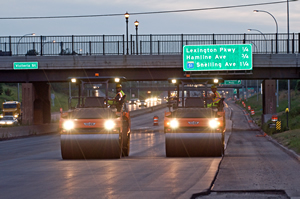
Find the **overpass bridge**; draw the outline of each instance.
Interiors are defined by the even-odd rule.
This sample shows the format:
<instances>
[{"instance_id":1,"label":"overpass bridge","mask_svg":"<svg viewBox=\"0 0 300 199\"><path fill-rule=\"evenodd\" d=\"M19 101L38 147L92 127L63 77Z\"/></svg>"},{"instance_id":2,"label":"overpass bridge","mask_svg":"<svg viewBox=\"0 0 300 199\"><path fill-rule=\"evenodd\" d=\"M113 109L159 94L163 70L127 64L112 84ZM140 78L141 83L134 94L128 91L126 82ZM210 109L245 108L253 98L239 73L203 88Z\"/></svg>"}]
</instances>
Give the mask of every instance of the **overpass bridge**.
<instances>
[{"instance_id":1,"label":"overpass bridge","mask_svg":"<svg viewBox=\"0 0 300 199\"><path fill-rule=\"evenodd\" d=\"M263 103L272 106L275 96L275 81L269 79L299 79L299 71L300 33L292 33L287 41L287 34L265 34L266 39L259 34L236 34L226 35L222 34L176 35L131 35L130 41L124 41L124 35L73 36L54 36L0 37L0 82L13 82L22 83L24 114L28 123L45 123L50 121L50 91L48 82L66 82L69 76L94 76L96 72L101 76L124 76L130 81L155 81L166 80L171 77L197 76L216 77L227 79L260 79L264 80L264 90L271 92L263 99L272 98L272 102ZM253 44L253 70L237 71L193 72L183 72L183 45L204 45L224 44ZM38 69L22 70L13 70L13 62L38 62ZM274 112L275 108L270 108L270 112Z\"/></svg>"},{"instance_id":2,"label":"overpass bridge","mask_svg":"<svg viewBox=\"0 0 300 199\"><path fill-rule=\"evenodd\" d=\"M183 77L189 74L192 76L216 76L231 80L232 79L296 79L300 77L299 71L300 56L297 54L253 54L253 71L226 71L187 73L183 71L183 60L182 55L178 55L110 55L104 56L100 55L90 56L77 56L75 55L69 56L10 56L0 57L0 66L1 70L0 79L1 82L17 82L21 83L38 82L66 82L68 77L77 76L94 76L96 72L101 76L124 76L130 81L161 81L166 80L171 77ZM26 70L13 70L13 62L38 62L38 69Z\"/></svg>"}]
</instances>

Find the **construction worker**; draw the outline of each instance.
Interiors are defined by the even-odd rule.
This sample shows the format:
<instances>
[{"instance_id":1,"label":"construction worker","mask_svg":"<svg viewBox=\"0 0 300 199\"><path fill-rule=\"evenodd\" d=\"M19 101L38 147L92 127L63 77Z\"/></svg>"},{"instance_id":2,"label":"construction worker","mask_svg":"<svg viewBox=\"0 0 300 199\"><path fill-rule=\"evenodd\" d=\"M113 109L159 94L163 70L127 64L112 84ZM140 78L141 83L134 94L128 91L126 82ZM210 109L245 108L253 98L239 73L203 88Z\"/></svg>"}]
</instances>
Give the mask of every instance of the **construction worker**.
<instances>
[{"instance_id":1,"label":"construction worker","mask_svg":"<svg viewBox=\"0 0 300 199\"><path fill-rule=\"evenodd\" d=\"M122 102L123 98L125 95L125 94L122 90L122 85L119 83L116 85L117 93L114 99L108 100L108 104L111 105L116 105L118 110L119 108L120 110L119 104L120 106L120 102Z\"/></svg>"},{"instance_id":2,"label":"construction worker","mask_svg":"<svg viewBox=\"0 0 300 199\"><path fill-rule=\"evenodd\" d=\"M211 91L213 92L212 96L210 98L212 99L212 103L208 104L207 103L207 107L217 106L221 99L221 96L217 90L217 87L214 85L211 86Z\"/></svg>"}]
</instances>

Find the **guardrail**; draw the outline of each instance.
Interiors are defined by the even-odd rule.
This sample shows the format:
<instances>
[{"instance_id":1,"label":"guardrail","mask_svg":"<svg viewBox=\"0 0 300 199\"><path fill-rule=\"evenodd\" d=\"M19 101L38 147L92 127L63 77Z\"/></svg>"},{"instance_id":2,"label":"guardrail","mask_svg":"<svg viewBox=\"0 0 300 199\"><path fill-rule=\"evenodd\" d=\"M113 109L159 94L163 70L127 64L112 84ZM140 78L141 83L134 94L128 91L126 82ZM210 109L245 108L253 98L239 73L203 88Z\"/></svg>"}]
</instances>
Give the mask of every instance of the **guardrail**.
<instances>
[{"instance_id":1,"label":"guardrail","mask_svg":"<svg viewBox=\"0 0 300 199\"><path fill-rule=\"evenodd\" d=\"M182 54L182 45L202 45L225 44L253 44L253 53L259 54L286 53L300 53L300 33L290 33L288 38L288 34L284 33L275 34L269 33L267 34L166 34L130 35L128 43L125 39L125 35L81 35L59 36L8 36L0 37L0 56L55 56L80 55L84 56L101 55L126 55L127 43L129 51L128 54L132 55L136 54L143 55L161 55Z\"/></svg>"}]
</instances>

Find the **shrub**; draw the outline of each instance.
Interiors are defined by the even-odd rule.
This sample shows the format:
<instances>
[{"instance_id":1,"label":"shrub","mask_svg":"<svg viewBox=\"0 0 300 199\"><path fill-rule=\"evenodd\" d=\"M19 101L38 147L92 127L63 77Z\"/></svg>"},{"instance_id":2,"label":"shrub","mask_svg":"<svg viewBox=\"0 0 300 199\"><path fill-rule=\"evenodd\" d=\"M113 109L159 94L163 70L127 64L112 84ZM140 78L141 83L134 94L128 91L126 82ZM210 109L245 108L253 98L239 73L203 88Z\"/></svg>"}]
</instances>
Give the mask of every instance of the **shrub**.
<instances>
[{"instance_id":1,"label":"shrub","mask_svg":"<svg viewBox=\"0 0 300 199\"><path fill-rule=\"evenodd\" d=\"M6 91L4 91L7 96L11 96L12 95L12 91L8 88L6 89L4 90Z\"/></svg>"}]
</instances>

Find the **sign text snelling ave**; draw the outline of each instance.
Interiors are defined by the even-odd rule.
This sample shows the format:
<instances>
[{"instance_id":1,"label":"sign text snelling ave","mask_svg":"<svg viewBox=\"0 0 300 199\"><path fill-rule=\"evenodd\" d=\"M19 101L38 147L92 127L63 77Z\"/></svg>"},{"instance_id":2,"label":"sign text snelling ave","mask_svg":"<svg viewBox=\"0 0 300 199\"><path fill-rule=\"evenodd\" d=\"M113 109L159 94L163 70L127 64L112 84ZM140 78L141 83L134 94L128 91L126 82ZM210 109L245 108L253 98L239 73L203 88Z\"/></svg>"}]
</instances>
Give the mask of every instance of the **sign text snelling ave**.
<instances>
[{"instance_id":1,"label":"sign text snelling ave","mask_svg":"<svg viewBox=\"0 0 300 199\"><path fill-rule=\"evenodd\" d=\"M183 46L183 71L208 71L229 70L252 70L252 48L251 44L236 44L234 45L191 45Z\"/></svg>"}]
</instances>

